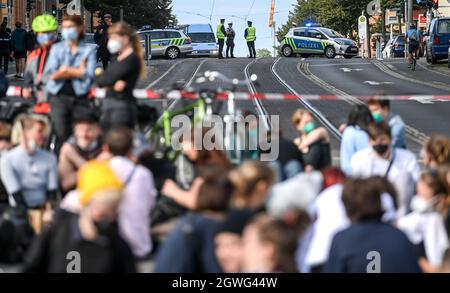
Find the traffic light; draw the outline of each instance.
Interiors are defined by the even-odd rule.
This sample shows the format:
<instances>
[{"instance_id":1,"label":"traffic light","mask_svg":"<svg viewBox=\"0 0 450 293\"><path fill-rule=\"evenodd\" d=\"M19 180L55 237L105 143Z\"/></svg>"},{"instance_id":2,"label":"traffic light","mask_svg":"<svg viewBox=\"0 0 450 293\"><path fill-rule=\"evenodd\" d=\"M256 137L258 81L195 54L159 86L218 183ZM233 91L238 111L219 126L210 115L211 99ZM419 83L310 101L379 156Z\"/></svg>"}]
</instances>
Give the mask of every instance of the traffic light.
<instances>
[{"instance_id":1,"label":"traffic light","mask_svg":"<svg viewBox=\"0 0 450 293\"><path fill-rule=\"evenodd\" d=\"M52 15L55 17L57 16L57 9L56 5L52 5L51 10Z\"/></svg>"}]
</instances>

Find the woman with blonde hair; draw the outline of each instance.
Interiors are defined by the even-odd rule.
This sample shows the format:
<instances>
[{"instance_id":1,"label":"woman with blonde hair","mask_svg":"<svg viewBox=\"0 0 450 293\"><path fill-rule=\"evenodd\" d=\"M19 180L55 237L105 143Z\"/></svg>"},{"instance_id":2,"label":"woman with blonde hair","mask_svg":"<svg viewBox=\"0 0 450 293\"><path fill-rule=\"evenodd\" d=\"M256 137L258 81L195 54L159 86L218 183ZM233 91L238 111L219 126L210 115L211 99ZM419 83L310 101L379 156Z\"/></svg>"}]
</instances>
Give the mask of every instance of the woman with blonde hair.
<instances>
[{"instance_id":1,"label":"woman with blonde hair","mask_svg":"<svg viewBox=\"0 0 450 293\"><path fill-rule=\"evenodd\" d=\"M275 173L269 165L263 162L255 161L247 161L238 168L230 172L230 179L235 187L235 193L232 200L233 208L242 209L247 209L255 211L261 209L264 205L270 188L275 181Z\"/></svg>"},{"instance_id":2,"label":"woman with blonde hair","mask_svg":"<svg viewBox=\"0 0 450 293\"><path fill-rule=\"evenodd\" d=\"M102 125L105 130L116 127L124 126L134 129L137 113L137 109L136 102L133 96L133 91L139 79L145 77L145 71L144 58L141 45L140 40L136 32L131 26L124 22L120 22L115 24L108 29L109 39L107 47L109 51L113 56L113 60L110 65L102 75L97 80L98 87L103 87L107 89L106 99L103 103L102 110Z\"/></svg>"},{"instance_id":3,"label":"woman with blonde hair","mask_svg":"<svg viewBox=\"0 0 450 293\"><path fill-rule=\"evenodd\" d=\"M450 164L450 138L440 135L434 135L424 144L424 162L426 166L435 169L439 166L446 164Z\"/></svg>"}]
</instances>

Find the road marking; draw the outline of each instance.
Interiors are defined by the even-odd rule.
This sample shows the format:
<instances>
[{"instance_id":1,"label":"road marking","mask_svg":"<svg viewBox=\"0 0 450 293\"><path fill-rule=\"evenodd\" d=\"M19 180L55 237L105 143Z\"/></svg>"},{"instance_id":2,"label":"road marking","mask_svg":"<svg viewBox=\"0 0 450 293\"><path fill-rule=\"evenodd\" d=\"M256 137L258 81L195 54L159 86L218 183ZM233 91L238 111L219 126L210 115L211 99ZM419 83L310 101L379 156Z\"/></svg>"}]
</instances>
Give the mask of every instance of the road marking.
<instances>
[{"instance_id":1,"label":"road marking","mask_svg":"<svg viewBox=\"0 0 450 293\"><path fill-rule=\"evenodd\" d=\"M205 59L201 61L194 73L190 80L187 82L184 88L187 89L189 89L192 85L192 84L197 76L199 71L200 71L200 68L204 65L202 64L206 63L207 59Z\"/></svg>"},{"instance_id":2,"label":"road marking","mask_svg":"<svg viewBox=\"0 0 450 293\"><path fill-rule=\"evenodd\" d=\"M271 124L269 120L269 116L267 110L263 107L262 103L259 99L255 99L253 98L252 100L255 104L257 109L264 118L264 123L267 130L271 130ZM253 83L251 80L250 76L249 71L250 66L254 63L260 59L256 59L249 63L248 63L244 70L244 71L247 81L249 81L248 88L250 93L254 96L257 92Z\"/></svg>"},{"instance_id":3,"label":"road marking","mask_svg":"<svg viewBox=\"0 0 450 293\"><path fill-rule=\"evenodd\" d=\"M339 96L343 96L345 101L352 105L357 104L365 104L364 102L351 95L348 94L343 91L338 89L324 81L319 78L312 73L309 69L308 63L303 63L305 65L302 71L301 67L302 63L299 63L297 67L299 72L304 76L318 85L325 89L334 93ZM429 137L424 133L406 124L405 128L406 132L411 140L421 145L423 145ZM377 66L380 70L382 69Z\"/></svg>"},{"instance_id":4,"label":"road marking","mask_svg":"<svg viewBox=\"0 0 450 293\"><path fill-rule=\"evenodd\" d=\"M310 103L306 100L302 99L300 94L293 89L285 80L283 80L276 70L277 63L283 58L278 58L273 64L271 68L272 73L278 80L283 86L287 88L289 92L296 96L300 103L306 107L309 111L313 113L316 118L328 129L329 129L334 136L339 140L341 140L342 136L338 129L317 109Z\"/></svg>"},{"instance_id":5,"label":"road marking","mask_svg":"<svg viewBox=\"0 0 450 293\"><path fill-rule=\"evenodd\" d=\"M409 100L418 102L422 104L434 104L434 100L432 96L416 96L409 99Z\"/></svg>"},{"instance_id":6,"label":"road marking","mask_svg":"<svg viewBox=\"0 0 450 293\"><path fill-rule=\"evenodd\" d=\"M424 85L424 86L431 87L442 90L448 91L450 90L450 86L444 86L422 81L416 78L412 78L408 77L407 76L396 71L394 71L393 66L383 62L377 61L373 61L373 64L377 67L383 72L398 79L404 80L412 83Z\"/></svg>"},{"instance_id":7,"label":"road marking","mask_svg":"<svg viewBox=\"0 0 450 293\"><path fill-rule=\"evenodd\" d=\"M349 68L341 68L339 69L346 73L351 73L353 71L360 72L358 71L363 71L363 69L355 68L357 69Z\"/></svg>"},{"instance_id":8,"label":"road marking","mask_svg":"<svg viewBox=\"0 0 450 293\"><path fill-rule=\"evenodd\" d=\"M310 67L322 67L339 66L350 66L367 65L371 65L371 63L356 63L352 62L354 63L339 63L333 64L335 63L327 64L311 64ZM307 60L303 58L301 61Z\"/></svg>"},{"instance_id":9,"label":"road marking","mask_svg":"<svg viewBox=\"0 0 450 293\"><path fill-rule=\"evenodd\" d=\"M185 59L184 59L175 63L162 75L157 79L151 83L145 88L148 89L152 88L164 78L169 75L171 71L177 66L185 61Z\"/></svg>"},{"instance_id":10,"label":"road marking","mask_svg":"<svg viewBox=\"0 0 450 293\"><path fill-rule=\"evenodd\" d=\"M369 81L365 81L362 83L367 84L374 86L385 85L390 85L395 83L391 82L385 82Z\"/></svg>"}]
</instances>

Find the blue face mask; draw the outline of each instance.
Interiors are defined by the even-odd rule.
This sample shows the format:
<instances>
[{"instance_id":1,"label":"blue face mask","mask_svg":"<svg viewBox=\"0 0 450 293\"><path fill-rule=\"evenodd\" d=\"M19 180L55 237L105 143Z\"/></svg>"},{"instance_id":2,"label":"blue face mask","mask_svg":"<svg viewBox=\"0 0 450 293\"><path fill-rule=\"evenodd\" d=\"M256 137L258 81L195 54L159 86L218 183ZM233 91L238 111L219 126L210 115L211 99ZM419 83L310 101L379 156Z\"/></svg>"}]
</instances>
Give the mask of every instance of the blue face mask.
<instances>
[{"instance_id":1,"label":"blue face mask","mask_svg":"<svg viewBox=\"0 0 450 293\"><path fill-rule=\"evenodd\" d=\"M47 34L39 34L37 37L37 41L41 46L45 46L55 41L56 39L56 38L55 34L49 33L45 33Z\"/></svg>"},{"instance_id":2,"label":"blue face mask","mask_svg":"<svg viewBox=\"0 0 450 293\"><path fill-rule=\"evenodd\" d=\"M64 40L69 41L74 41L78 40L79 36L78 32L76 28L64 28L66 29L62 29L61 34Z\"/></svg>"}]
</instances>

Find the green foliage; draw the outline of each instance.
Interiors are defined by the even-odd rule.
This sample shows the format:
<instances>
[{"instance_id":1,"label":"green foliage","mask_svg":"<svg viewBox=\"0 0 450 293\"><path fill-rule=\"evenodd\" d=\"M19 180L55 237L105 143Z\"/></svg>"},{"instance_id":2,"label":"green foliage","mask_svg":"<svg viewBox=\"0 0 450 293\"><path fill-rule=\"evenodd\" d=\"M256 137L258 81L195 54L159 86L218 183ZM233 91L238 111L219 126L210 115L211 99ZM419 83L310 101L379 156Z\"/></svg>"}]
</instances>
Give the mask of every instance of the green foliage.
<instances>
[{"instance_id":1,"label":"green foliage","mask_svg":"<svg viewBox=\"0 0 450 293\"><path fill-rule=\"evenodd\" d=\"M155 28L163 28L167 26L171 23L176 25L176 19L172 12L172 0L85 0L84 5L87 10L93 13L97 13L101 15L108 13L112 14L115 21L120 18L120 9L122 6L124 13L124 20L134 26L138 28L142 27L144 25L151 25Z\"/></svg>"},{"instance_id":2,"label":"green foliage","mask_svg":"<svg viewBox=\"0 0 450 293\"><path fill-rule=\"evenodd\" d=\"M257 57L272 57L272 53L267 49L258 49L257 52Z\"/></svg>"}]
</instances>

